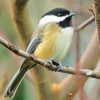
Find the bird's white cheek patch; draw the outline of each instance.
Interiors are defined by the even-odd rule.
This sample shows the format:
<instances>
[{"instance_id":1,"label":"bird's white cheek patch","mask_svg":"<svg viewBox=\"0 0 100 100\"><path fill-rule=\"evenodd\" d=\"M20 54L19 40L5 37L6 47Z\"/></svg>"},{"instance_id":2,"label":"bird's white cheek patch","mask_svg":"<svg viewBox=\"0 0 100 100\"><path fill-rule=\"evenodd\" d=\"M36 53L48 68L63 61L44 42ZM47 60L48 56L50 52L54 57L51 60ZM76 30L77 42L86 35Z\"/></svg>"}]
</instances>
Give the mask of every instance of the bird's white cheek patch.
<instances>
[{"instance_id":1,"label":"bird's white cheek patch","mask_svg":"<svg viewBox=\"0 0 100 100\"><path fill-rule=\"evenodd\" d=\"M48 16L44 16L44 17L40 19L38 26L39 27L46 25L48 23L53 22L57 22L55 23L62 21L69 16L67 15L62 17L58 17L53 15L46 15Z\"/></svg>"}]
</instances>

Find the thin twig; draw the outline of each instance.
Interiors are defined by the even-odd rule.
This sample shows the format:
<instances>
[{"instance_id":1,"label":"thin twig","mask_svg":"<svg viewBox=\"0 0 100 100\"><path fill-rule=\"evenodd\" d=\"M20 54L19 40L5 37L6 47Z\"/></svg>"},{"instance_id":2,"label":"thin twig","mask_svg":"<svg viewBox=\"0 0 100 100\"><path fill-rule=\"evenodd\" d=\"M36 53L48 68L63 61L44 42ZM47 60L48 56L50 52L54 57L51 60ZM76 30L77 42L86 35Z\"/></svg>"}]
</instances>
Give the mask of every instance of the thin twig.
<instances>
[{"instance_id":1,"label":"thin twig","mask_svg":"<svg viewBox=\"0 0 100 100\"><path fill-rule=\"evenodd\" d=\"M47 62L35 57L36 56L32 56L30 55L26 52L19 49L18 49L10 43L4 39L0 37L0 43L14 53L19 56L21 56L25 58L29 59L39 64L45 66L43 67L47 68L52 71L56 71L66 73L75 75L76 73L77 75L77 71L73 68L69 68L65 66L60 66L59 70L57 70L58 67L52 64L50 64ZM81 75L88 77L90 77L100 79L100 72L96 72L91 70L84 69L80 69L80 71L79 71Z\"/></svg>"},{"instance_id":2,"label":"thin twig","mask_svg":"<svg viewBox=\"0 0 100 100\"><path fill-rule=\"evenodd\" d=\"M94 16L95 18L95 13L94 13L93 9L89 9L92 13Z\"/></svg>"},{"instance_id":3,"label":"thin twig","mask_svg":"<svg viewBox=\"0 0 100 100\"><path fill-rule=\"evenodd\" d=\"M94 16L91 16L91 17L78 26L75 30L75 31L79 31L78 32L85 28L85 27L91 23L95 20Z\"/></svg>"}]
</instances>

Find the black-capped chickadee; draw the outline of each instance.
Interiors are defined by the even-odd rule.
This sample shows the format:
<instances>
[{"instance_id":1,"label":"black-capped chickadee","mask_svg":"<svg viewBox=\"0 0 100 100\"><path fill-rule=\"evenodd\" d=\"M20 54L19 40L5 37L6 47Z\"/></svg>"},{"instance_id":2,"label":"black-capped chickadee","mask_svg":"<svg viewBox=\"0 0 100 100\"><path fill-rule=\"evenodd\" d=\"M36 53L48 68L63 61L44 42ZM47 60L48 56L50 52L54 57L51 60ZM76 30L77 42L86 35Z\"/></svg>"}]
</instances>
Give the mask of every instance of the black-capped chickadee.
<instances>
[{"instance_id":1,"label":"black-capped chickadee","mask_svg":"<svg viewBox=\"0 0 100 100\"><path fill-rule=\"evenodd\" d=\"M72 26L72 16L76 14L74 13L69 13L71 12L63 8L56 8L52 10L51 10L43 15L40 20L37 28L38 32L33 36L26 50L27 53L32 54L37 57L44 60L49 60L51 59L56 60L60 62L64 59L65 59L66 55L71 44L72 38L74 31L73 27ZM13 98L16 91L26 72L33 67L38 65L34 62L30 61L31 60L26 59L22 65L14 76L10 83L5 91L4 96L5 97Z\"/></svg>"}]
</instances>

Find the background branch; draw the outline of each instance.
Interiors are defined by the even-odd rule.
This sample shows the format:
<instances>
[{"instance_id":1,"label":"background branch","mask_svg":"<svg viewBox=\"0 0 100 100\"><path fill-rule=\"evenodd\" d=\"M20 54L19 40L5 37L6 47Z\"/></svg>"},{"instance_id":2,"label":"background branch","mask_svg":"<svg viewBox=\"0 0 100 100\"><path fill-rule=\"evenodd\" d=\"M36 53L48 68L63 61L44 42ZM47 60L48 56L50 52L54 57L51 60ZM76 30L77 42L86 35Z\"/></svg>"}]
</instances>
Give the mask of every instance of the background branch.
<instances>
[{"instance_id":1,"label":"background branch","mask_svg":"<svg viewBox=\"0 0 100 100\"><path fill-rule=\"evenodd\" d=\"M22 45L24 49L26 46L26 45L30 39L31 34L32 36L33 30L32 24L30 19L31 19L28 12L27 4L29 0L11 0L11 16L16 30L18 34L17 33L18 37L18 38L21 44L21 47Z\"/></svg>"},{"instance_id":2,"label":"background branch","mask_svg":"<svg viewBox=\"0 0 100 100\"><path fill-rule=\"evenodd\" d=\"M79 25L75 30L79 32L80 31L85 28L85 27L91 23L95 20L94 15L92 16L86 20L87 21L81 22L83 23Z\"/></svg>"},{"instance_id":3,"label":"background branch","mask_svg":"<svg viewBox=\"0 0 100 100\"><path fill-rule=\"evenodd\" d=\"M94 4L93 2L94 6L95 14L95 19L97 27L99 40L99 48L100 46L100 0L94 0Z\"/></svg>"}]
</instances>

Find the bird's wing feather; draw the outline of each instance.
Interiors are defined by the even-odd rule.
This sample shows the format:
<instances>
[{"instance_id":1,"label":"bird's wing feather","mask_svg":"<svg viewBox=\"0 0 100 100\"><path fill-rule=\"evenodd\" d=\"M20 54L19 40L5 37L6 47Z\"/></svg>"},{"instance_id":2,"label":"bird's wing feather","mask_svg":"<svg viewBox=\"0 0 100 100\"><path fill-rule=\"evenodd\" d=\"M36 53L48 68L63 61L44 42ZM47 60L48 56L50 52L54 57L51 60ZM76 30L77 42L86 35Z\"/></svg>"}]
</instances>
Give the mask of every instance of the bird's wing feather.
<instances>
[{"instance_id":1,"label":"bird's wing feather","mask_svg":"<svg viewBox=\"0 0 100 100\"><path fill-rule=\"evenodd\" d=\"M31 40L26 50L26 52L29 52L27 53L32 54L36 48L41 42L42 35L35 35Z\"/></svg>"}]
</instances>

